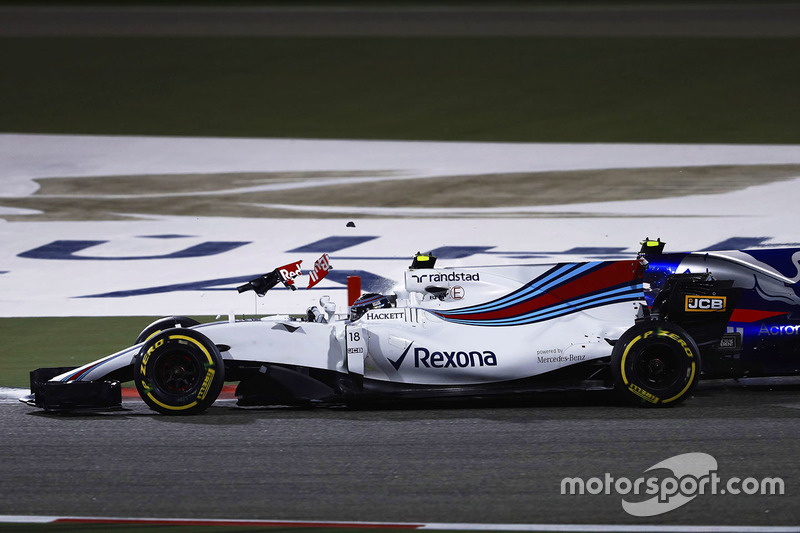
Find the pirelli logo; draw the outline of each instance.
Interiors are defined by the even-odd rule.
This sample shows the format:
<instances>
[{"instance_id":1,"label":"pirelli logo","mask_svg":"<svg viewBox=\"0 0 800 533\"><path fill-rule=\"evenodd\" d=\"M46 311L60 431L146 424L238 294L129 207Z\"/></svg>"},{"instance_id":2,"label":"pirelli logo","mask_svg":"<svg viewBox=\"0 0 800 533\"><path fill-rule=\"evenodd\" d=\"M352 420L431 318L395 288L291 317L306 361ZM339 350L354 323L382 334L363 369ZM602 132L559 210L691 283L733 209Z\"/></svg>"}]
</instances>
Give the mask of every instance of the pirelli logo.
<instances>
[{"instance_id":1,"label":"pirelli logo","mask_svg":"<svg viewBox=\"0 0 800 533\"><path fill-rule=\"evenodd\" d=\"M726 296L701 296L685 295L685 311L690 312L720 312L726 310Z\"/></svg>"}]
</instances>

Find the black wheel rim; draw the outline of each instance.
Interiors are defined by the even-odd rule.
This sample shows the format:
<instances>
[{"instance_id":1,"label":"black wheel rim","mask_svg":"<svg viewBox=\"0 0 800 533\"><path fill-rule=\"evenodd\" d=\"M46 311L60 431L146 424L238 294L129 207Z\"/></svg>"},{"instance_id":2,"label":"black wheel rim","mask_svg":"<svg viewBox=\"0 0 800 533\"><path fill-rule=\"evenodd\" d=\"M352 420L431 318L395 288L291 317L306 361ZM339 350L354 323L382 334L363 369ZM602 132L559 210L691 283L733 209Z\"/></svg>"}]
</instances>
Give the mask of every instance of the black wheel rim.
<instances>
[{"instance_id":1,"label":"black wheel rim","mask_svg":"<svg viewBox=\"0 0 800 533\"><path fill-rule=\"evenodd\" d=\"M188 392L194 389L197 383L200 378L201 370L193 357L188 353L181 351L171 351L161 356L156 363L155 368L155 380L158 387L167 394L180 395Z\"/></svg>"},{"instance_id":2,"label":"black wheel rim","mask_svg":"<svg viewBox=\"0 0 800 533\"><path fill-rule=\"evenodd\" d=\"M633 370L644 385L653 390L662 390L667 389L674 385L681 375L681 358L672 347L665 344L656 344L642 351L636 359L633 365Z\"/></svg>"}]
</instances>

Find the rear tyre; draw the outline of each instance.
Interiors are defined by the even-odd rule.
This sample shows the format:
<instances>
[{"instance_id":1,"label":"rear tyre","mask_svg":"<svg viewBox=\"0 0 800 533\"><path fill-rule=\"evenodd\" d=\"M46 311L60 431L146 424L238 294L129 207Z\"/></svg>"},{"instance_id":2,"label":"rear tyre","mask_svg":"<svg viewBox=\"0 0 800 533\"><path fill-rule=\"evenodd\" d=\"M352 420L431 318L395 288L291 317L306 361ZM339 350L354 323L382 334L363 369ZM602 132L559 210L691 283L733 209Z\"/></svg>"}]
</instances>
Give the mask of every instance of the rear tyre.
<instances>
[{"instance_id":1,"label":"rear tyre","mask_svg":"<svg viewBox=\"0 0 800 533\"><path fill-rule=\"evenodd\" d=\"M700 354L697 345L688 333L677 325L666 322L644 322L634 326L624 333L614 346L611 361L611 366L616 391L627 401L634 404L649 407L674 405L684 400L689 396L699 377L700 363Z\"/></svg>"},{"instance_id":2,"label":"rear tyre","mask_svg":"<svg viewBox=\"0 0 800 533\"><path fill-rule=\"evenodd\" d=\"M195 330L180 328L163 330L147 340L134 360L134 379L138 392L147 405L154 410L164 414L175 415L187 415L200 413L209 407L219 395L224 383L224 362L217 347L204 335Z\"/></svg>"},{"instance_id":3,"label":"rear tyre","mask_svg":"<svg viewBox=\"0 0 800 533\"><path fill-rule=\"evenodd\" d=\"M172 316L159 319L147 326L138 336L134 344L142 343L161 331L172 328L179 327L188 328L194 326L199 325L199 322L193 319L183 316Z\"/></svg>"}]
</instances>

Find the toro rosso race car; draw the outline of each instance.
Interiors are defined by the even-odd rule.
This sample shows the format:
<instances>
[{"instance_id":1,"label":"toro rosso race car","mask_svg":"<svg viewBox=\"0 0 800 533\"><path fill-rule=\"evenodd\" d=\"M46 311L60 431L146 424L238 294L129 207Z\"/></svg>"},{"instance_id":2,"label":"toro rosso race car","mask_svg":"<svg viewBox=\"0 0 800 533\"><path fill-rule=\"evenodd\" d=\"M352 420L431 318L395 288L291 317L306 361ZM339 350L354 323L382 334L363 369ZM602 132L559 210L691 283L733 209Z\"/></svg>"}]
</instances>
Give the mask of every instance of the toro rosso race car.
<instances>
[{"instance_id":1,"label":"toro rosso race car","mask_svg":"<svg viewBox=\"0 0 800 533\"><path fill-rule=\"evenodd\" d=\"M21 400L50 411L118 407L121 403L120 382L133 380L143 401L157 412L174 415L201 413L217 399L225 381L237 382L238 405L348 404L393 399L510 395L539 391L613 389L631 403L647 406L670 406L687 399L699 378L747 377L800 374L800 292L800 249L763 249L723 252L663 253L664 242L646 239L637 257L628 260L509 266L437 268L434 256L417 254L395 293L354 295L347 315L336 315L337 307L325 296L301 318L286 315L201 323L182 317L168 317L151 324L129 348L77 368L43 368L31 372L31 395ZM261 296L280 283L293 290L301 272L297 263L280 267L237 288L241 292L252 290ZM325 254L309 274L310 285L316 284L331 267Z\"/></svg>"}]
</instances>

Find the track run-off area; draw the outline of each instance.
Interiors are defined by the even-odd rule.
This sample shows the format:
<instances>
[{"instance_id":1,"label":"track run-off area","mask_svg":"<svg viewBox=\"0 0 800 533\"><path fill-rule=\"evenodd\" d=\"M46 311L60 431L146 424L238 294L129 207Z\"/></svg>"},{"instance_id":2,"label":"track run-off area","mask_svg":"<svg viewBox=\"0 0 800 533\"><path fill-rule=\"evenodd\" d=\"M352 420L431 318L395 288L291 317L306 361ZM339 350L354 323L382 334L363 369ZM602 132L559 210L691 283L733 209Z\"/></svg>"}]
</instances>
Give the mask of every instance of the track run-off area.
<instances>
[{"instance_id":1,"label":"track run-off area","mask_svg":"<svg viewBox=\"0 0 800 533\"><path fill-rule=\"evenodd\" d=\"M4 244L0 258L0 316L129 316L301 313L326 293L343 308L347 275L361 275L366 291L389 291L401 278L415 251L434 252L441 266L550 262L634 257L643 237L662 238L671 251L735 249L758 246L796 245L799 217L796 202L800 170L800 146L396 142L73 136L2 135L0 139L0 237ZM234 286L281 265L300 260L307 270L322 253L329 253L334 271L311 291L272 290L266 298L237 294Z\"/></svg>"}]
</instances>

